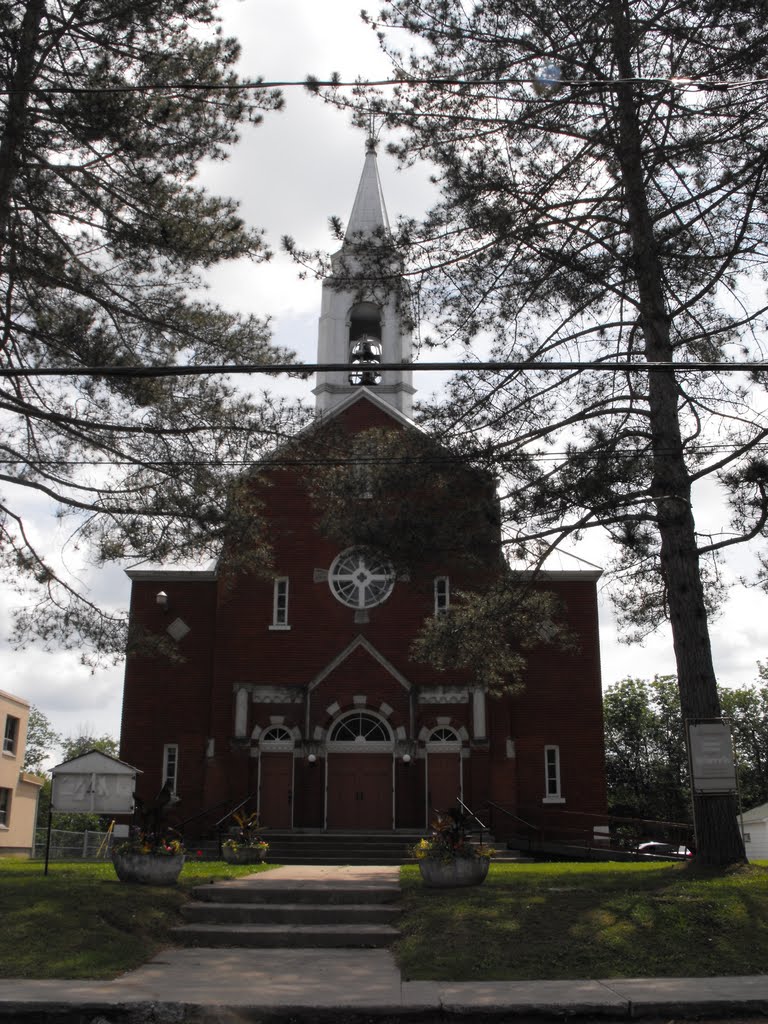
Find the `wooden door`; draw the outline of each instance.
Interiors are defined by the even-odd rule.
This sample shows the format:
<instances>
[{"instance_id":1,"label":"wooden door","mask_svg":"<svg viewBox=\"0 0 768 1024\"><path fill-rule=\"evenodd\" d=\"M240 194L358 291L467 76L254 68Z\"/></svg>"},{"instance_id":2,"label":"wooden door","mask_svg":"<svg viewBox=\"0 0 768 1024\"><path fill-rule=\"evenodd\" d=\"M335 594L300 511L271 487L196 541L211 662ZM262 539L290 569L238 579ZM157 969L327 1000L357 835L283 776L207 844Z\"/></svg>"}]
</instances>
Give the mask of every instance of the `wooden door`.
<instances>
[{"instance_id":1,"label":"wooden door","mask_svg":"<svg viewBox=\"0 0 768 1024\"><path fill-rule=\"evenodd\" d=\"M292 753L273 752L260 755L260 776L259 809L260 822L262 826L273 828L292 828L293 776L293 764L294 758Z\"/></svg>"},{"instance_id":2,"label":"wooden door","mask_svg":"<svg viewBox=\"0 0 768 1024\"><path fill-rule=\"evenodd\" d=\"M393 828L392 811L392 756L388 754L371 754L331 753L328 758L328 806L327 827L334 829L389 829Z\"/></svg>"},{"instance_id":3,"label":"wooden door","mask_svg":"<svg viewBox=\"0 0 768 1024\"><path fill-rule=\"evenodd\" d=\"M456 752L428 752L427 761L427 815L430 820L435 810L444 811L457 805L457 797L462 797L460 753Z\"/></svg>"}]
</instances>

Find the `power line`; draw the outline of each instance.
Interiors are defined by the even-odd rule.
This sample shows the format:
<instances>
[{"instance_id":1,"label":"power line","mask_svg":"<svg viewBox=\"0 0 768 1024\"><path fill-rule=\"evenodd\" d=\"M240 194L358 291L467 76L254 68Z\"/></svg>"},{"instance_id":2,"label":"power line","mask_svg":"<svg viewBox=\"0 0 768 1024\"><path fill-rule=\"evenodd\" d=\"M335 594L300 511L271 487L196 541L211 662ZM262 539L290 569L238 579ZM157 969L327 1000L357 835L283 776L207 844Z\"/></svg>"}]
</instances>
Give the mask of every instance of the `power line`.
<instances>
[{"instance_id":1,"label":"power line","mask_svg":"<svg viewBox=\"0 0 768 1024\"><path fill-rule=\"evenodd\" d=\"M454 372L567 371L590 371L620 373L673 372L768 372L768 361L625 362L591 361L490 360L467 363L462 361L368 363L272 363L177 365L167 366L122 366L0 367L0 377L11 378L71 377L150 378L219 375L263 374L304 376L320 372L360 373L365 372L425 372L450 371Z\"/></svg>"},{"instance_id":2,"label":"power line","mask_svg":"<svg viewBox=\"0 0 768 1024\"><path fill-rule=\"evenodd\" d=\"M322 89L352 88L359 90L376 88L409 86L458 87L541 86L542 82L553 90L560 87L599 89L614 89L629 85L666 86L704 91L721 92L767 86L768 78L700 80L675 76L648 77L575 79L565 78L550 79L543 73L538 76L525 77L509 76L496 78L470 79L455 77L402 77L373 80L362 79L347 81L333 78L322 80L311 77L301 80L286 80L264 81L259 79L226 83L220 82L195 82L189 81L103 86L34 86L27 89L0 89L0 96L27 94L38 96L55 95L146 93L151 92L231 92L262 91L290 88L303 88L315 91Z\"/></svg>"},{"instance_id":3,"label":"power line","mask_svg":"<svg viewBox=\"0 0 768 1024\"><path fill-rule=\"evenodd\" d=\"M232 467L259 466L268 467L317 466L463 466L469 464L476 458L482 460L488 453L480 451L474 453L424 457L336 456L314 456L305 458L271 457L232 459L192 459L166 460L147 458L139 460L142 467L200 467L209 466ZM566 461L633 460L648 457L677 457L677 452L671 450L652 453L647 450L528 452L523 449L521 453L528 461L539 463ZM137 461L130 459L49 459L27 460L22 458L0 459L0 465L22 465L40 469L49 467L112 466L116 467L137 466ZM700 445L684 449L688 455L720 454L739 450L743 444L724 444ZM758 443L749 449L750 454L768 452L768 443Z\"/></svg>"}]
</instances>

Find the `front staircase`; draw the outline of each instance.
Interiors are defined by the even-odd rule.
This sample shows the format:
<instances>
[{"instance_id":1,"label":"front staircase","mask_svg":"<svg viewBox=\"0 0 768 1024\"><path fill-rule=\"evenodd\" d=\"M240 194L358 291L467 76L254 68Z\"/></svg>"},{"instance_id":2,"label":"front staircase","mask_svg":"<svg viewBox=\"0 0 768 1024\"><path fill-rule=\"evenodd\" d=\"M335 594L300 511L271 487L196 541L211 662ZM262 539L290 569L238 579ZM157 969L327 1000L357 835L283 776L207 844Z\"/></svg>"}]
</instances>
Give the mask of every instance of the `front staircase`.
<instances>
[{"instance_id":1,"label":"front staircase","mask_svg":"<svg viewBox=\"0 0 768 1024\"><path fill-rule=\"evenodd\" d=\"M395 866L414 862L408 850L421 837L421 832L390 831L344 832L326 831L306 832L269 830L263 834L270 844L268 859L273 863L292 865L381 865Z\"/></svg>"},{"instance_id":2,"label":"front staircase","mask_svg":"<svg viewBox=\"0 0 768 1024\"><path fill-rule=\"evenodd\" d=\"M268 859L272 863L286 865L371 865L395 866L416 862L408 851L427 831L421 830L378 831L358 831L354 832L314 830L296 831L270 829L263 832L263 836L270 844ZM483 842L495 848L494 862L524 861L528 859L516 851L507 850L496 844L492 836L483 834ZM214 840L204 840L190 843L190 850L204 859L218 859L218 842ZM479 834L473 838L479 840Z\"/></svg>"},{"instance_id":3,"label":"front staircase","mask_svg":"<svg viewBox=\"0 0 768 1024\"><path fill-rule=\"evenodd\" d=\"M204 947L293 948L373 948L389 946L399 934L395 926L399 911L400 888L398 881L373 875L346 879L325 878L298 882L289 877L283 882L276 878L267 880L264 875L200 886L193 889L193 900L181 908L185 923L172 931L181 944Z\"/></svg>"}]
</instances>

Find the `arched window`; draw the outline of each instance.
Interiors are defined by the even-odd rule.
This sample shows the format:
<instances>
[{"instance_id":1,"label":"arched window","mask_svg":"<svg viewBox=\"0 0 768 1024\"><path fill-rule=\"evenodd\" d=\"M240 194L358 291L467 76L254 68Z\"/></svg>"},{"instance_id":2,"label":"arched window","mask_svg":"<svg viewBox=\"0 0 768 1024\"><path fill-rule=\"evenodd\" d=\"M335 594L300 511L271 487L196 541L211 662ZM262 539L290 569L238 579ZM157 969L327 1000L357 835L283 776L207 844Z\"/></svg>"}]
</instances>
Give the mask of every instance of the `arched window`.
<instances>
[{"instance_id":1,"label":"arched window","mask_svg":"<svg viewBox=\"0 0 768 1024\"><path fill-rule=\"evenodd\" d=\"M342 716L331 728L328 741L328 749L340 752L364 752L368 753L389 752L393 750L393 738L391 730L386 721L367 711L355 711Z\"/></svg>"},{"instance_id":2,"label":"arched window","mask_svg":"<svg viewBox=\"0 0 768 1024\"><path fill-rule=\"evenodd\" d=\"M259 739L259 745L262 750L273 751L289 751L293 750L295 745L293 734L290 729L282 725L273 725L264 730Z\"/></svg>"},{"instance_id":3,"label":"arched window","mask_svg":"<svg viewBox=\"0 0 768 1024\"><path fill-rule=\"evenodd\" d=\"M349 335L350 349L358 339L364 336L377 340L381 340L381 312L378 306L370 302L361 302L352 307L349 314Z\"/></svg>"},{"instance_id":4,"label":"arched window","mask_svg":"<svg viewBox=\"0 0 768 1024\"><path fill-rule=\"evenodd\" d=\"M391 739L391 734L387 725L380 719L366 712L354 712L344 718L335 725L330 737L331 741L351 741L360 742L383 741Z\"/></svg>"},{"instance_id":5,"label":"arched window","mask_svg":"<svg viewBox=\"0 0 768 1024\"><path fill-rule=\"evenodd\" d=\"M433 728L428 737L426 743L428 750L445 752L458 751L461 747L461 739L456 730L450 727L441 725Z\"/></svg>"}]
</instances>

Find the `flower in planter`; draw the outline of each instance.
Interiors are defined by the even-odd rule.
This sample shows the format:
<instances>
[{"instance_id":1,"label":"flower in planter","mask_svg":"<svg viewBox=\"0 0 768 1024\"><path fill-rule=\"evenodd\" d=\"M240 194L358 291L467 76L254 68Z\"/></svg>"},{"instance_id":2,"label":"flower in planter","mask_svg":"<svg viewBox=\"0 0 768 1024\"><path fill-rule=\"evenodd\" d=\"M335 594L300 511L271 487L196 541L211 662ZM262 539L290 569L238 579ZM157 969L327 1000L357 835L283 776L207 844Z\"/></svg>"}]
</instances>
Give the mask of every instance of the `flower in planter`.
<instances>
[{"instance_id":1,"label":"flower in planter","mask_svg":"<svg viewBox=\"0 0 768 1024\"><path fill-rule=\"evenodd\" d=\"M130 828L128 839L113 846L113 853L134 853L157 856L174 856L184 853L184 847L181 838L171 829L167 829L161 832L147 832L138 825Z\"/></svg>"},{"instance_id":2,"label":"flower in planter","mask_svg":"<svg viewBox=\"0 0 768 1024\"><path fill-rule=\"evenodd\" d=\"M153 801L145 802L138 797L134 796L137 811L140 820L137 825L131 826L127 840L116 844L112 847L112 854L137 854L151 856L173 857L185 852L181 835L164 821L168 808L177 802L167 782Z\"/></svg>"},{"instance_id":3,"label":"flower in planter","mask_svg":"<svg viewBox=\"0 0 768 1024\"><path fill-rule=\"evenodd\" d=\"M257 812L248 815L244 813L236 812L231 816L237 827L237 834L224 841L222 845L236 852L244 848L252 850L264 857L269 848L269 844L258 835L259 823L259 817Z\"/></svg>"},{"instance_id":4,"label":"flower in planter","mask_svg":"<svg viewBox=\"0 0 768 1024\"><path fill-rule=\"evenodd\" d=\"M460 859L490 858L496 851L485 843L472 843L469 828L472 819L456 807L446 811L438 811L435 818L431 823L431 834L427 837L423 838L410 849L410 854L420 861L427 859L449 861Z\"/></svg>"}]
</instances>

